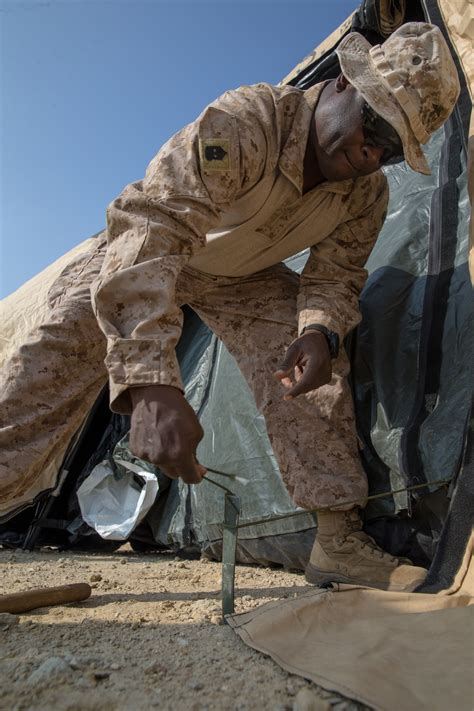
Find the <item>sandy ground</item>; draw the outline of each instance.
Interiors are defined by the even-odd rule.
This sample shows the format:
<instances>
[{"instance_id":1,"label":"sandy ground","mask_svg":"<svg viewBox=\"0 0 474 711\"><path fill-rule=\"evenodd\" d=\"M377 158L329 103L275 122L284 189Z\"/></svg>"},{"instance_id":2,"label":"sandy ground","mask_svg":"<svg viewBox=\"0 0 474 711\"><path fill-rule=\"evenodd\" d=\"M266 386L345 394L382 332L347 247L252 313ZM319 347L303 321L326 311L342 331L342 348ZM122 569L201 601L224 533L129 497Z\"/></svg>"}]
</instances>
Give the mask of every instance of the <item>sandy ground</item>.
<instances>
[{"instance_id":1,"label":"sandy ground","mask_svg":"<svg viewBox=\"0 0 474 711\"><path fill-rule=\"evenodd\" d=\"M221 564L202 560L181 560L169 555L139 554L125 546L111 555L46 550L33 553L0 549L0 593L16 592L30 588L86 581L93 587L91 599L81 603L41 609L20 615L18 619L2 617L0 628L0 708L10 711L28 710L109 711L126 709L219 710L323 711L331 709L346 711L363 708L298 677L287 673L269 658L247 647L228 626L221 624L220 603ZM302 576L282 571L255 567L237 566L237 612L250 609L271 600L296 595L307 587Z\"/></svg>"}]
</instances>

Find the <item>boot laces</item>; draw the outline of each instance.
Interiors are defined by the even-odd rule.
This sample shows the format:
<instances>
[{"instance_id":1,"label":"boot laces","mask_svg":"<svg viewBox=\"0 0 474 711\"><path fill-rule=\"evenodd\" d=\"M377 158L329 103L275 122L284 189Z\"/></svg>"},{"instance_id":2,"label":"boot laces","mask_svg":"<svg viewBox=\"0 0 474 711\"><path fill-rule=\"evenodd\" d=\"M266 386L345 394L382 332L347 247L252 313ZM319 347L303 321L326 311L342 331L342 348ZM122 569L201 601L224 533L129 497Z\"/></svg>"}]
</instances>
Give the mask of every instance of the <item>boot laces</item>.
<instances>
[{"instance_id":1,"label":"boot laces","mask_svg":"<svg viewBox=\"0 0 474 711\"><path fill-rule=\"evenodd\" d=\"M361 529L361 521L359 515L351 510L346 512L345 513L346 525L350 532L348 535L358 540L364 548L368 550L370 554L382 560L392 563L398 562L398 559L382 549L376 544L375 540Z\"/></svg>"},{"instance_id":2,"label":"boot laces","mask_svg":"<svg viewBox=\"0 0 474 711\"><path fill-rule=\"evenodd\" d=\"M370 554L382 560L386 560L387 562L394 563L398 562L398 559L382 549L377 545L374 539L364 532L359 530L353 533L352 537L357 539L362 545Z\"/></svg>"},{"instance_id":3,"label":"boot laces","mask_svg":"<svg viewBox=\"0 0 474 711\"><path fill-rule=\"evenodd\" d=\"M345 516L345 523L347 528L351 533L361 531L361 521L359 515L351 510L351 511L344 512Z\"/></svg>"}]
</instances>

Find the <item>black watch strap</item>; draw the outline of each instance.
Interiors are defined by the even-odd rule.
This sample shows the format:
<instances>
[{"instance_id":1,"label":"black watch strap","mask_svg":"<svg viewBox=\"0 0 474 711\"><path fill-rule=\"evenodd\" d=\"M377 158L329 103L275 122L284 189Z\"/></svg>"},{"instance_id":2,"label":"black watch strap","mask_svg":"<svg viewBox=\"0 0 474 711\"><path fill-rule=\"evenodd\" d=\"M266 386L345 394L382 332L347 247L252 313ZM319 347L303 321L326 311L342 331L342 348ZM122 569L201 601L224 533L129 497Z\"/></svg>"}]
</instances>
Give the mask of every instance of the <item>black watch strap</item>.
<instances>
[{"instance_id":1,"label":"black watch strap","mask_svg":"<svg viewBox=\"0 0 474 711\"><path fill-rule=\"evenodd\" d=\"M339 337L337 333L331 331L322 325L316 324L311 324L304 328L301 335L302 335L309 330L315 330L320 332L324 334L326 338L328 345L330 353L331 359L334 360L337 358L339 351Z\"/></svg>"}]
</instances>

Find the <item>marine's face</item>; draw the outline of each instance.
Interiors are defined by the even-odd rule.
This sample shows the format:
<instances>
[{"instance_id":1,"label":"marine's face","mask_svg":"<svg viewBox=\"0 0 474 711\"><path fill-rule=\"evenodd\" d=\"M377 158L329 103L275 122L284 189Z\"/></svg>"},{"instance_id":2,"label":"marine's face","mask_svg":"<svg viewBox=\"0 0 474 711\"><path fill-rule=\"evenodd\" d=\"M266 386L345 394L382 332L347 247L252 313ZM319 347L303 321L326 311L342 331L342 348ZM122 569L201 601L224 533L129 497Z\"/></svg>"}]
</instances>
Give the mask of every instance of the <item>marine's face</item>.
<instances>
[{"instance_id":1,"label":"marine's face","mask_svg":"<svg viewBox=\"0 0 474 711\"><path fill-rule=\"evenodd\" d=\"M337 181L354 178L376 172L387 160L387 149L377 143L365 128L364 109L365 101L361 94L342 77L337 80L334 89L328 93L326 100L317 104L312 126L313 143L320 171L326 180Z\"/></svg>"}]
</instances>

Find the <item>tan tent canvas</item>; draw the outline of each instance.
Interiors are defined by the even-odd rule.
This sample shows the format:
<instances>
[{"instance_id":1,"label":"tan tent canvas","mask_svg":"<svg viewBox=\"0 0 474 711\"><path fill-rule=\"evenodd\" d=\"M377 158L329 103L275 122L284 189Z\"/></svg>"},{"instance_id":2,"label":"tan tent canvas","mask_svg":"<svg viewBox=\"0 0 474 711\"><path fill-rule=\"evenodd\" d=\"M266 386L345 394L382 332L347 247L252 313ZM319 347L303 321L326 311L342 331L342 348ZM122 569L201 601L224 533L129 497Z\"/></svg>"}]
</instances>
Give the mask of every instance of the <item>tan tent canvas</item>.
<instances>
[{"instance_id":1,"label":"tan tent canvas","mask_svg":"<svg viewBox=\"0 0 474 711\"><path fill-rule=\"evenodd\" d=\"M335 585L333 589L313 589L293 599L271 603L246 613L229 617L230 625L246 644L270 656L286 670L309 679L326 689L338 692L381 711L444 711L448 709L471 711L474 705L474 538L470 538L454 585L448 591L435 595L416 593L397 593L340 585Z\"/></svg>"}]
</instances>

